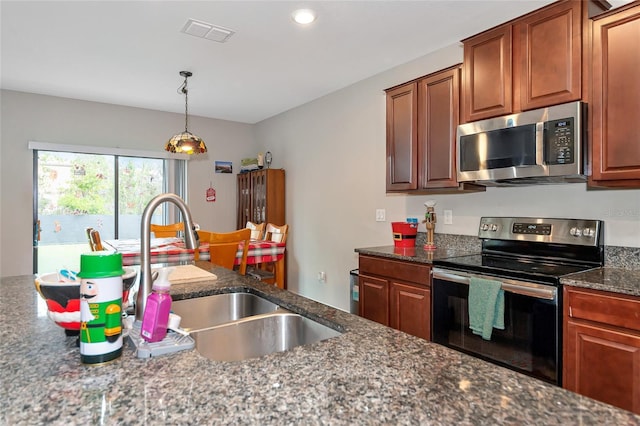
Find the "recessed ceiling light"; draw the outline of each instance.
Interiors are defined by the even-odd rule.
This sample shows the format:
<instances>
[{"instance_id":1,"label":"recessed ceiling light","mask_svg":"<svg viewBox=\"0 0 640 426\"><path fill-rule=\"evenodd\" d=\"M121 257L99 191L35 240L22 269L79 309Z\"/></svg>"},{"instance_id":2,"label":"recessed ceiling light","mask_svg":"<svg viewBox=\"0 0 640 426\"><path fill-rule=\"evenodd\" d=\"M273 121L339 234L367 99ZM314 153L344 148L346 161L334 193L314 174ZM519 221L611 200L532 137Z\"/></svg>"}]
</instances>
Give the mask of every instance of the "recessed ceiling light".
<instances>
[{"instance_id":1,"label":"recessed ceiling light","mask_svg":"<svg viewBox=\"0 0 640 426\"><path fill-rule=\"evenodd\" d=\"M293 12L292 17L295 22L302 25L306 25L312 23L316 18L316 14L314 10L308 9L300 9Z\"/></svg>"}]
</instances>

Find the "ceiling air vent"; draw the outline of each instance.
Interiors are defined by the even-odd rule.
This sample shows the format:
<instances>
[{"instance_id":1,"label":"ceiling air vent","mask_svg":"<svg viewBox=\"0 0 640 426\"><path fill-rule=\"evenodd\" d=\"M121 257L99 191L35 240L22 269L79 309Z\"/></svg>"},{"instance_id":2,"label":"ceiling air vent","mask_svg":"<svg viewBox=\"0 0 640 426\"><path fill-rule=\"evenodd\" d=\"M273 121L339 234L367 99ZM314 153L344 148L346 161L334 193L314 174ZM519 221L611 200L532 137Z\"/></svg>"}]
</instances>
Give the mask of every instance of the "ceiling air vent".
<instances>
[{"instance_id":1,"label":"ceiling air vent","mask_svg":"<svg viewBox=\"0 0 640 426\"><path fill-rule=\"evenodd\" d=\"M181 32L197 37L206 39L222 43L226 42L235 32L233 30L194 19L189 19L183 27Z\"/></svg>"}]
</instances>

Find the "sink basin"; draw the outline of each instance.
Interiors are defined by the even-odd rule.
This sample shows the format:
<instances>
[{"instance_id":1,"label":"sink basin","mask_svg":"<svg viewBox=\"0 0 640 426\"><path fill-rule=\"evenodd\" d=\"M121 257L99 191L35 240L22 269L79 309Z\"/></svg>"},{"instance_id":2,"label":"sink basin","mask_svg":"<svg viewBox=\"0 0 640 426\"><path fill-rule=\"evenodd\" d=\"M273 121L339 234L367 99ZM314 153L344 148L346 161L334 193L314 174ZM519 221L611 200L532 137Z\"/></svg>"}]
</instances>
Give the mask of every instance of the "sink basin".
<instances>
[{"instance_id":1,"label":"sink basin","mask_svg":"<svg viewBox=\"0 0 640 426\"><path fill-rule=\"evenodd\" d=\"M259 357L275 352L285 351L300 346L339 336L341 333L310 319L291 312L257 295L239 292L174 301L172 307L173 312L181 317L181 328L190 332L190 336L195 340L197 351L207 358L218 361L236 361Z\"/></svg>"},{"instance_id":2,"label":"sink basin","mask_svg":"<svg viewBox=\"0 0 640 426\"><path fill-rule=\"evenodd\" d=\"M295 347L313 343L341 335L341 333L314 321L297 314L283 310L281 311L242 319L229 323L202 330L192 331L191 336L195 339L197 352L210 359L218 361L236 361L259 357L267 354L289 350Z\"/></svg>"},{"instance_id":3,"label":"sink basin","mask_svg":"<svg viewBox=\"0 0 640 426\"><path fill-rule=\"evenodd\" d=\"M206 328L226 323L247 317L273 312L279 309L278 305L258 296L248 293L229 293L176 301L172 302L172 311L182 318L180 324L181 328L190 331Z\"/></svg>"}]
</instances>

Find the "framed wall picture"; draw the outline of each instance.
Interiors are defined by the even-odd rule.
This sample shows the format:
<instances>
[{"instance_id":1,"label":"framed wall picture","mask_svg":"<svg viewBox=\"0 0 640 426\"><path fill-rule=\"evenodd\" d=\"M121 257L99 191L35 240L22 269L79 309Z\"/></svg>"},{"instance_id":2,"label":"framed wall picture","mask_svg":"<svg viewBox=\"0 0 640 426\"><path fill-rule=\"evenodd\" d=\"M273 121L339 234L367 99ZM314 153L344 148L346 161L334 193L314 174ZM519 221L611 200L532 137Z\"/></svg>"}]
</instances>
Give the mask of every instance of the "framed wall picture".
<instances>
[{"instance_id":1,"label":"framed wall picture","mask_svg":"<svg viewBox=\"0 0 640 426\"><path fill-rule=\"evenodd\" d=\"M231 174L233 172L232 167L232 162L230 161L215 161L215 173L227 173Z\"/></svg>"}]
</instances>

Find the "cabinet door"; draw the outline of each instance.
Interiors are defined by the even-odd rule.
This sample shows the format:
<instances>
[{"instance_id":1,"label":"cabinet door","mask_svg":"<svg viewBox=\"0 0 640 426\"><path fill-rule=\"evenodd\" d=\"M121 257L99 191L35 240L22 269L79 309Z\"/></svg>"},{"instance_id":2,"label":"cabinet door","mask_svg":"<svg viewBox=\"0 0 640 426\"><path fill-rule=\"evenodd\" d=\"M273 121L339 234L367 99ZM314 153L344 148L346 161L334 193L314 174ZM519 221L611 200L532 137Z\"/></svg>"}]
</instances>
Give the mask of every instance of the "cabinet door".
<instances>
[{"instance_id":1,"label":"cabinet door","mask_svg":"<svg viewBox=\"0 0 640 426\"><path fill-rule=\"evenodd\" d=\"M261 223L265 222L266 208L266 204L267 200L266 195L267 177L266 170L261 170L259 171L254 171L250 172L251 188L251 205L250 220L255 223Z\"/></svg>"},{"instance_id":2,"label":"cabinet door","mask_svg":"<svg viewBox=\"0 0 640 426\"><path fill-rule=\"evenodd\" d=\"M581 99L582 30L581 11L581 2L570 1L557 4L518 20L514 27L514 49L513 53L514 65L514 87L519 90L519 108L516 104L514 110L525 110L539 108Z\"/></svg>"},{"instance_id":3,"label":"cabinet door","mask_svg":"<svg viewBox=\"0 0 640 426\"><path fill-rule=\"evenodd\" d=\"M386 110L386 136L387 164L386 187L387 191L417 190L417 85L413 82L387 91Z\"/></svg>"},{"instance_id":4,"label":"cabinet door","mask_svg":"<svg viewBox=\"0 0 640 426\"><path fill-rule=\"evenodd\" d=\"M627 7L617 13L609 14L595 20L593 25L593 97L591 106L592 116L592 179L613 186L640 187L640 95L640 49L637 44L640 39L640 4L633 7Z\"/></svg>"},{"instance_id":5,"label":"cabinet door","mask_svg":"<svg viewBox=\"0 0 640 426\"><path fill-rule=\"evenodd\" d=\"M464 41L464 60L463 97L463 122L468 122L511 113L513 109L512 100L512 61L511 57L512 39L512 25L504 25L471 38Z\"/></svg>"},{"instance_id":6,"label":"cabinet door","mask_svg":"<svg viewBox=\"0 0 640 426\"><path fill-rule=\"evenodd\" d=\"M640 335L613 330L586 323L581 323L569 319L566 326L564 363L563 372L563 386L567 389L609 404L640 414Z\"/></svg>"},{"instance_id":7,"label":"cabinet door","mask_svg":"<svg viewBox=\"0 0 640 426\"><path fill-rule=\"evenodd\" d=\"M460 66L427 77L418 81L418 157L419 183L420 188L433 188L458 187L456 172L456 132L459 121L459 96Z\"/></svg>"},{"instance_id":8,"label":"cabinet door","mask_svg":"<svg viewBox=\"0 0 640 426\"><path fill-rule=\"evenodd\" d=\"M367 276L361 274L359 278L360 304L360 316L387 326L389 326L389 285L387 280Z\"/></svg>"},{"instance_id":9,"label":"cabinet door","mask_svg":"<svg viewBox=\"0 0 640 426\"><path fill-rule=\"evenodd\" d=\"M237 174L237 188L238 192L237 197L237 229L242 229L251 218L251 194L250 190L251 186L250 177L250 173Z\"/></svg>"},{"instance_id":10,"label":"cabinet door","mask_svg":"<svg viewBox=\"0 0 640 426\"><path fill-rule=\"evenodd\" d=\"M390 326L394 328L415 336L430 340L431 321L430 320L431 305L430 291L428 288L395 282L391 282L390 291Z\"/></svg>"}]
</instances>

